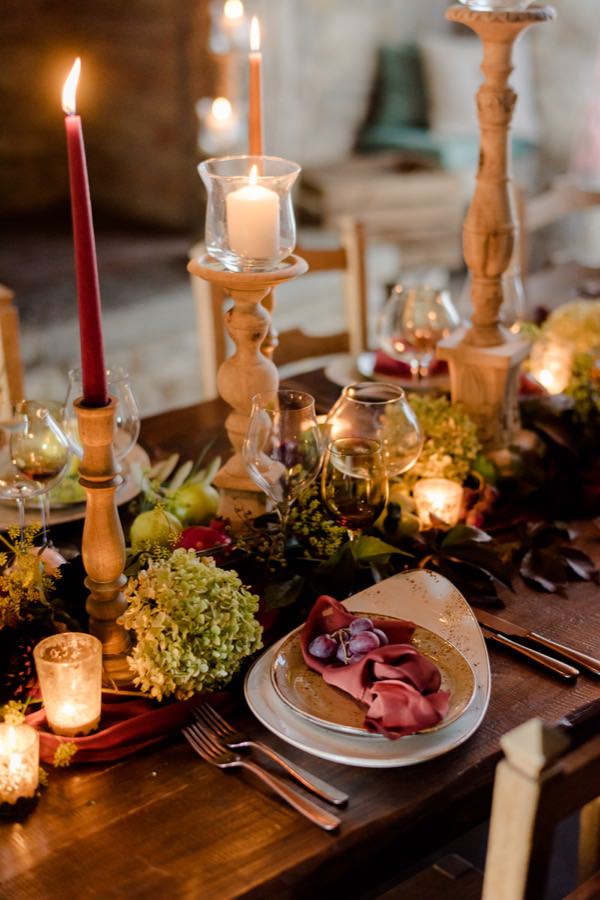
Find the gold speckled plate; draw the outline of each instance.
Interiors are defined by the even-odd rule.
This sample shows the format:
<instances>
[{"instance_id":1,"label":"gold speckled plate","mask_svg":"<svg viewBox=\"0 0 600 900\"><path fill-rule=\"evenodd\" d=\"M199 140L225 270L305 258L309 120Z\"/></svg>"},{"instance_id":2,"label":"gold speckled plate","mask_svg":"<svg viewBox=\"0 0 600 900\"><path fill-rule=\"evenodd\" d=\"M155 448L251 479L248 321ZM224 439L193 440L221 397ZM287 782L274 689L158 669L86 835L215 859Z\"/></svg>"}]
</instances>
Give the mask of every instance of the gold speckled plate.
<instances>
[{"instance_id":1,"label":"gold speckled plate","mask_svg":"<svg viewBox=\"0 0 600 900\"><path fill-rule=\"evenodd\" d=\"M370 732L364 727L365 707L349 695L324 681L319 673L309 668L303 660L300 639L301 625L283 640L274 658L271 668L271 679L274 690L282 701L298 715L325 728L355 736L363 736L376 740L386 740L385 736ZM416 626L410 643L435 664L441 672L441 689L450 693L449 711L442 721L420 733L432 732L448 726L462 715L469 707L475 696L476 681L472 667L463 655L450 643L427 628Z\"/></svg>"}]
</instances>

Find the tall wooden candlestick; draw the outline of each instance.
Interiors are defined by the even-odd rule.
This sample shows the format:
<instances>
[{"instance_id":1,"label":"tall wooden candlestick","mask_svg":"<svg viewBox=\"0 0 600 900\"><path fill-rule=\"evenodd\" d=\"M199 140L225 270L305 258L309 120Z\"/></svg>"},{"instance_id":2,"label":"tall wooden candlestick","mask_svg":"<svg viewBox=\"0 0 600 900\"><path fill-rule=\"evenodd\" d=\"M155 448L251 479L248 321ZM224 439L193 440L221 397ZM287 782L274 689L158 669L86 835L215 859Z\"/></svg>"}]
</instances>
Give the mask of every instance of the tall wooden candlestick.
<instances>
[{"instance_id":1,"label":"tall wooden candlestick","mask_svg":"<svg viewBox=\"0 0 600 900\"><path fill-rule=\"evenodd\" d=\"M480 159L475 192L464 224L463 239L465 260L471 274L472 294L472 327L467 331L460 330L438 345L437 356L449 362L452 400L461 402L479 426L480 435L489 450L499 448L511 443L518 426L517 393L519 366L530 350L528 342L505 332L500 323L500 309L503 301L502 277L511 259L515 230L509 192L509 128L517 95L507 82L512 69L512 47L519 34L532 24L553 19L556 12L549 6L533 6L523 11L475 11L457 3L446 11L446 18L471 28L483 42L482 71L485 79L476 96L480 130Z\"/></svg>"}]
</instances>

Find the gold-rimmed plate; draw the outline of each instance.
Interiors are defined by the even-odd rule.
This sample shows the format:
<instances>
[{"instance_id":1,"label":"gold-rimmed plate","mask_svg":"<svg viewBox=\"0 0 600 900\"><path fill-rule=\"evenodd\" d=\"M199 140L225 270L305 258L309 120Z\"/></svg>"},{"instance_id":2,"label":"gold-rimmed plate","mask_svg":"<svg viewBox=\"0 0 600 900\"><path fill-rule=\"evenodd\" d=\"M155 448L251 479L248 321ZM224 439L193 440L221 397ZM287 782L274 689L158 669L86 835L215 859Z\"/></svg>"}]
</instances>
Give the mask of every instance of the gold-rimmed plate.
<instances>
[{"instance_id":1,"label":"gold-rimmed plate","mask_svg":"<svg viewBox=\"0 0 600 900\"><path fill-rule=\"evenodd\" d=\"M286 637L279 646L272 663L270 672L272 685L280 700L298 715L315 724L327 729L358 737L366 737L376 740L387 740L384 736L367 730L364 724L365 706L339 689L326 683L319 673L309 668L303 658L300 641L302 625ZM441 689L450 693L450 704L446 716L437 724L420 732L424 733L438 731L454 722L467 711L475 696L476 680L472 667L460 651L444 638L421 626L416 626L410 643L438 667L441 675Z\"/></svg>"}]
</instances>

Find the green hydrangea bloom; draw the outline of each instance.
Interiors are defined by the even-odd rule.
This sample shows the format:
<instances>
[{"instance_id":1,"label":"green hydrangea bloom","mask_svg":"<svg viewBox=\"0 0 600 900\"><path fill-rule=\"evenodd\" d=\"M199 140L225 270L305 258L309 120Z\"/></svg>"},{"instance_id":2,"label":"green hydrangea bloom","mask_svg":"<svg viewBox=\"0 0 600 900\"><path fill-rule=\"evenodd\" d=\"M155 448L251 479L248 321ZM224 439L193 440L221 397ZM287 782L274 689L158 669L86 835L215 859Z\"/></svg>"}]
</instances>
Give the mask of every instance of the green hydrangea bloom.
<instances>
[{"instance_id":1,"label":"green hydrangea bloom","mask_svg":"<svg viewBox=\"0 0 600 900\"><path fill-rule=\"evenodd\" d=\"M585 353L600 345L600 300L577 300L565 304L552 311L541 327L541 336L570 344L575 353Z\"/></svg>"},{"instance_id":2,"label":"green hydrangea bloom","mask_svg":"<svg viewBox=\"0 0 600 900\"><path fill-rule=\"evenodd\" d=\"M119 622L134 633L136 642L128 661L135 676L134 681L142 691L159 700L172 695L180 699L191 697L195 692L215 690L227 684L238 670L243 659L261 647L261 628L255 617L259 599L243 587L237 573L218 568L210 558L198 558L193 550L177 549L168 559L150 561L149 566L129 581L125 592L130 604Z\"/></svg>"}]
</instances>

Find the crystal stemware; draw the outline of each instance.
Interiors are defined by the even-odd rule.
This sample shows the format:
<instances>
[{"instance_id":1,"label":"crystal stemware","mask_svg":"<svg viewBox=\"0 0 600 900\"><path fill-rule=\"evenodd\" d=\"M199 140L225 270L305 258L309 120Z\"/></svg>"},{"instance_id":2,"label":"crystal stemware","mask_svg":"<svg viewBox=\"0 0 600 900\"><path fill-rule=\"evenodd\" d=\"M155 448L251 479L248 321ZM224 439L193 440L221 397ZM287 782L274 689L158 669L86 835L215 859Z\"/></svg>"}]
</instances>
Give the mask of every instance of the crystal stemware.
<instances>
[{"instance_id":1,"label":"crystal stemware","mask_svg":"<svg viewBox=\"0 0 600 900\"><path fill-rule=\"evenodd\" d=\"M329 441L339 438L354 438L373 439L382 443L388 477L393 478L410 469L420 454L423 442L423 437L417 418L400 387L382 382L366 382L347 385L328 415L326 425Z\"/></svg>"},{"instance_id":2,"label":"crystal stemware","mask_svg":"<svg viewBox=\"0 0 600 900\"><path fill-rule=\"evenodd\" d=\"M353 541L358 537L362 529L374 523L384 509L388 494L388 483L384 455L380 441L356 437L334 439L329 445L325 453L321 482L321 496L328 510L337 523L347 529L349 540Z\"/></svg>"},{"instance_id":3,"label":"crystal stemware","mask_svg":"<svg viewBox=\"0 0 600 900\"><path fill-rule=\"evenodd\" d=\"M292 503L315 479L320 469L322 453L322 439L315 411L314 398L305 392L289 390L256 394L252 401L252 408L248 430L243 444L242 455L251 477L275 504L284 529Z\"/></svg>"},{"instance_id":4,"label":"crystal stemware","mask_svg":"<svg viewBox=\"0 0 600 900\"><path fill-rule=\"evenodd\" d=\"M108 395L115 397L118 402L116 413L116 424L114 444L115 456L118 462L123 461L136 444L140 431L140 417L138 408L127 371L121 367L112 367L107 369ZM74 402L82 393L81 369L75 367L69 371L69 387L65 403L67 428L69 436L76 444L80 445Z\"/></svg>"},{"instance_id":5,"label":"crystal stemware","mask_svg":"<svg viewBox=\"0 0 600 900\"><path fill-rule=\"evenodd\" d=\"M439 341L446 337L460 325L460 318L448 291L435 289L426 285L405 286L399 283L393 289L379 317L377 325L377 335L380 346L390 357L410 363L412 378L426 377L435 356L435 349Z\"/></svg>"}]
</instances>

